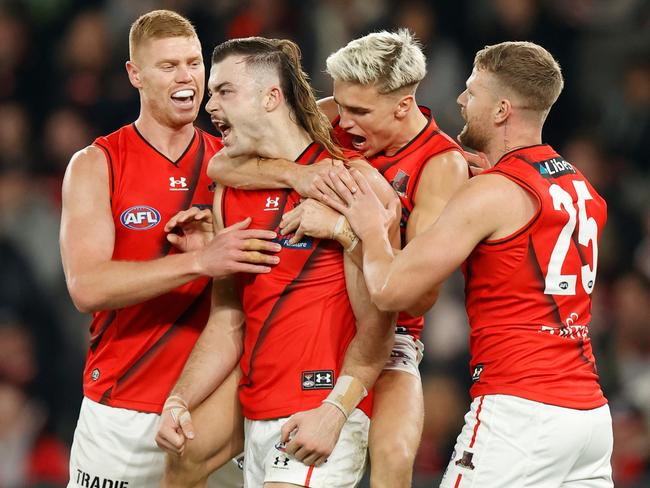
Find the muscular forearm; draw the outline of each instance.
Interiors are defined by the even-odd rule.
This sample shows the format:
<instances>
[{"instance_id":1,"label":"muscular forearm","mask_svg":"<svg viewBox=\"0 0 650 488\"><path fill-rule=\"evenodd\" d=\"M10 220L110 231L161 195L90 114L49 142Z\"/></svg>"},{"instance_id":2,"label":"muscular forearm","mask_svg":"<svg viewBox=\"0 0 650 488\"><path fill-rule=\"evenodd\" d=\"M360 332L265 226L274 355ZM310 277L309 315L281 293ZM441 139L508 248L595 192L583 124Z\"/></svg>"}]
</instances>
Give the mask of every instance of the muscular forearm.
<instances>
[{"instance_id":1,"label":"muscular forearm","mask_svg":"<svg viewBox=\"0 0 650 488\"><path fill-rule=\"evenodd\" d=\"M156 297L201 276L195 253L186 253L166 256L157 260L136 262L124 261L110 261L93 266L87 266L88 271L75 273L67 272L68 287L73 301L78 309L83 312L93 312L101 310L109 310L129 306Z\"/></svg>"},{"instance_id":2,"label":"muscular forearm","mask_svg":"<svg viewBox=\"0 0 650 488\"><path fill-rule=\"evenodd\" d=\"M392 299L393 290L388 285L389 274L394 257L393 249L386 237L382 236L381 238L373 239L368 239L363 242L363 266L365 282L372 301L380 310L389 311L400 311L400 307L396 307Z\"/></svg>"},{"instance_id":3,"label":"muscular forearm","mask_svg":"<svg viewBox=\"0 0 650 488\"><path fill-rule=\"evenodd\" d=\"M366 319L357 322L357 332L347 349L342 368L341 375L353 376L363 383L367 390L371 389L389 358L394 340L394 324L395 314L389 313L379 313L374 318Z\"/></svg>"},{"instance_id":4,"label":"muscular forearm","mask_svg":"<svg viewBox=\"0 0 650 488\"><path fill-rule=\"evenodd\" d=\"M242 334L224 334L223 326L213 322L208 324L195 345L179 379L169 395L176 395L183 399L191 410L198 405L214 391L218 388L235 367L243 351Z\"/></svg>"},{"instance_id":5,"label":"muscular forearm","mask_svg":"<svg viewBox=\"0 0 650 488\"><path fill-rule=\"evenodd\" d=\"M223 153L219 153L212 158L208 172L210 177L224 186L243 189L267 189L292 188L291 173L295 171L295 163L282 159L262 160L256 157L244 157L233 159L228 158Z\"/></svg>"}]
</instances>

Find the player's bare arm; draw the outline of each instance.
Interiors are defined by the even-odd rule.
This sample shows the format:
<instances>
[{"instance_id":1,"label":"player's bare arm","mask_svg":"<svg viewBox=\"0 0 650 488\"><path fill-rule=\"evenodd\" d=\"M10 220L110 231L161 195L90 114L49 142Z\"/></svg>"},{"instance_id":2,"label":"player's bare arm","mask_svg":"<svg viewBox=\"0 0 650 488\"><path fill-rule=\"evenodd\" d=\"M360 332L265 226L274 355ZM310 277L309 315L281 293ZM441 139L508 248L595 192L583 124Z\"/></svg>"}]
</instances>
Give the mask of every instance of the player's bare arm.
<instances>
[{"instance_id":1,"label":"player's bare arm","mask_svg":"<svg viewBox=\"0 0 650 488\"><path fill-rule=\"evenodd\" d=\"M98 148L90 146L74 155L67 169L63 185L63 205L60 240L62 257L67 283L72 299L79 310L85 312L118 308L136 304L167 292L191 280L201 276L221 277L236 272L270 272L270 265L277 263L277 257L266 254L279 251L279 245L266 241L274 238L274 232L246 229L248 222L237 223L215 237L209 244L201 249L183 254L176 254L145 262L112 261L115 237L115 231L110 204L108 170L104 153Z\"/></svg>"},{"instance_id":2,"label":"player's bare arm","mask_svg":"<svg viewBox=\"0 0 650 488\"><path fill-rule=\"evenodd\" d=\"M427 162L422 171L418 188L414 200L414 206L409 218L406 229L406 243L410 242L414 237L420 234L437 220L449 200L468 180L467 163L463 156L458 151L449 151L433 157ZM406 311L413 316L423 315L435 302L440 291L436 288L431 291L430 295L423 297L422 303Z\"/></svg>"},{"instance_id":3,"label":"player's bare arm","mask_svg":"<svg viewBox=\"0 0 650 488\"><path fill-rule=\"evenodd\" d=\"M208 167L208 175L214 180L220 184L234 188L251 190L256 189L269 189L292 188L302 196L317 198L325 189L324 179L331 170L341 174L345 181L353 182L348 172L342 161L330 159L325 159L311 165L301 165L297 167L294 161L283 159L266 159L255 156L246 156L235 158L229 158L224 151L220 151L211 160Z\"/></svg>"},{"instance_id":4,"label":"player's bare arm","mask_svg":"<svg viewBox=\"0 0 650 488\"><path fill-rule=\"evenodd\" d=\"M186 438L194 438L194 430L189 412L200 403L222 383L235 367L243 351L243 340L245 317L231 276L213 282L213 289L210 316L206 325L191 353L180 376L170 394L163 408L156 441L161 448L171 453L180 454L184 451ZM220 215L217 211L213 216L217 232L224 228ZM215 191L215 202L221 201L221 189Z\"/></svg>"},{"instance_id":5,"label":"player's bare arm","mask_svg":"<svg viewBox=\"0 0 650 488\"><path fill-rule=\"evenodd\" d=\"M356 233L363 242L363 256L364 276L373 301L382 310L403 310L412 307L439 285L463 262L478 243L484 240L500 239L511 234L529 222L537 211L537 203L533 196L512 182L498 175L484 175L471 179L450 200L435 223L409 243L400 254L395 255L386 235L385 210L359 172L352 172L360 190L353 195L341 181L335 181L337 189L345 204L334 201L328 203L347 217ZM499 213L488 210L494 208L504 209Z\"/></svg>"},{"instance_id":6,"label":"player's bare arm","mask_svg":"<svg viewBox=\"0 0 650 488\"><path fill-rule=\"evenodd\" d=\"M156 442L163 449L172 454L182 454L186 439L194 439L194 429L189 412L203 401L222 383L235 367L243 351L243 339L244 315L235 291L231 277L213 281L213 287L211 313L207 323L192 351L181 374L163 407Z\"/></svg>"},{"instance_id":7,"label":"player's bare arm","mask_svg":"<svg viewBox=\"0 0 650 488\"><path fill-rule=\"evenodd\" d=\"M307 465L321 465L327 458L335 446L346 419L375 383L387 360L393 345L395 314L382 312L372 303L360 267L354 262L350 253L346 252L344 260L347 290L356 319L357 332L347 349L340 375L334 390L321 406L312 410L295 414L287 421L282 430L283 440L288 440L290 433L295 432L292 438L285 450ZM361 161L356 166L370 168L368 173L373 189L387 205L398 199L386 181L365 162ZM399 220L395 218L390 232L392 241L397 245L399 241ZM376 172L379 178L373 177Z\"/></svg>"}]
</instances>

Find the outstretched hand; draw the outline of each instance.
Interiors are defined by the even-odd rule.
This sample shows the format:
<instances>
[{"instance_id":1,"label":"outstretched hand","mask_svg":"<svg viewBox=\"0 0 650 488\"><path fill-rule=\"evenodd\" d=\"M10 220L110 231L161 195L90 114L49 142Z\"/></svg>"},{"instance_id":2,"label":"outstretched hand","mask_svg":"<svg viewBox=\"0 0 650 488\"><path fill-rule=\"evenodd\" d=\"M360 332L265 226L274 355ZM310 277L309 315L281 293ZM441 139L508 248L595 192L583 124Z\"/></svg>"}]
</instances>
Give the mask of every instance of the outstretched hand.
<instances>
[{"instance_id":1,"label":"outstretched hand","mask_svg":"<svg viewBox=\"0 0 650 488\"><path fill-rule=\"evenodd\" d=\"M200 274L219 279L237 273L267 273L271 271L271 266L279 264L279 257L273 254L281 250L280 244L272 241L278 236L274 231L259 229L248 229L252 218L248 217L242 221L232 225L218 232L208 244L195 253Z\"/></svg>"}]
</instances>

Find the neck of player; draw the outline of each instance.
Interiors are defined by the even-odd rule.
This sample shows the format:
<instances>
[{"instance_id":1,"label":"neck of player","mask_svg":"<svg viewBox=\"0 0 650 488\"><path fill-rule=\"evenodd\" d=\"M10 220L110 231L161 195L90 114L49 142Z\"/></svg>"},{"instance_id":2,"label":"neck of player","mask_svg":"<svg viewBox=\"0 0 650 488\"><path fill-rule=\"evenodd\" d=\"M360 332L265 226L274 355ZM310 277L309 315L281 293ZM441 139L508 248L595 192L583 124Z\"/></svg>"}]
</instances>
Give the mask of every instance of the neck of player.
<instances>
[{"instance_id":1,"label":"neck of player","mask_svg":"<svg viewBox=\"0 0 650 488\"><path fill-rule=\"evenodd\" d=\"M289 116L283 117L272 117L266 124L261 124L261 136L258 141L257 148L257 153L260 157L267 158L274 158L292 160L296 160L313 140L309 135L306 130L296 124Z\"/></svg>"},{"instance_id":2,"label":"neck of player","mask_svg":"<svg viewBox=\"0 0 650 488\"><path fill-rule=\"evenodd\" d=\"M172 127L161 123L151 116L146 113L141 113L135 123L137 129L147 142L172 161L176 161L185 151L193 137L195 129L192 123L183 125L178 127Z\"/></svg>"},{"instance_id":3,"label":"neck of player","mask_svg":"<svg viewBox=\"0 0 650 488\"><path fill-rule=\"evenodd\" d=\"M488 146L485 154L492 165L496 164L506 153L525 147L542 144L542 128L541 124L520 122L508 120L498 128L495 136L488 142Z\"/></svg>"},{"instance_id":4,"label":"neck of player","mask_svg":"<svg viewBox=\"0 0 650 488\"><path fill-rule=\"evenodd\" d=\"M421 132L428 123L428 119L421 111L417 104L413 102L413 106L402 120L396 121L399 125L399 128L393 132L396 136L394 140L384 149L384 153L388 156L392 156L409 143Z\"/></svg>"}]
</instances>

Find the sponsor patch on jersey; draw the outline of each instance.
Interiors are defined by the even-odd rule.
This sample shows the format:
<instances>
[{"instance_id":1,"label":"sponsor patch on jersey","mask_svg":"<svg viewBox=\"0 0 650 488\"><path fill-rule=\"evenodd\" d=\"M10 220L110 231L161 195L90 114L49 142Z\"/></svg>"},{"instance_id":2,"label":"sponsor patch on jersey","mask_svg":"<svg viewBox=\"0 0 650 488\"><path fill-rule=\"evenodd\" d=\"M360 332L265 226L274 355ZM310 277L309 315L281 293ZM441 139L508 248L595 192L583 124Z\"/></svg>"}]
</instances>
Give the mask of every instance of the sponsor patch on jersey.
<instances>
[{"instance_id":1,"label":"sponsor patch on jersey","mask_svg":"<svg viewBox=\"0 0 650 488\"><path fill-rule=\"evenodd\" d=\"M153 207L142 205L138 205L129 208L123 211L120 217L121 224L130 229L137 230L144 230L149 229L159 224L161 219L160 213Z\"/></svg>"},{"instance_id":2,"label":"sponsor patch on jersey","mask_svg":"<svg viewBox=\"0 0 650 488\"><path fill-rule=\"evenodd\" d=\"M538 162L532 163L534 167L536 167L542 177L547 178L554 178L569 174L577 174L574 168L570 163L559 157Z\"/></svg>"},{"instance_id":3,"label":"sponsor patch on jersey","mask_svg":"<svg viewBox=\"0 0 650 488\"><path fill-rule=\"evenodd\" d=\"M294 234L289 234L277 238L273 241L280 244L283 248L298 249L307 250L312 249L313 245L313 239L307 236L303 237L300 242L294 243L290 243L291 238L293 238Z\"/></svg>"},{"instance_id":4,"label":"sponsor patch on jersey","mask_svg":"<svg viewBox=\"0 0 650 488\"><path fill-rule=\"evenodd\" d=\"M408 187L408 183L410 176L400 168L392 181L392 186L396 193L402 197L406 197L407 187Z\"/></svg>"},{"instance_id":5,"label":"sponsor patch on jersey","mask_svg":"<svg viewBox=\"0 0 650 488\"><path fill-rule=\"evenodd\" d=\"M480 377L482 372L484 368L484 364L477 364L474 369L472 376L472 382L475 383L480 381Z\"/></svg>"},{"instance_id":6,"label":"sponsor patch on jersey","mask_svg":"<svg viewBox=\"0 0 650 488\"><path fill-rule=\"evenodd\" d=\"M334 370L319 370L317 371L303 371L301 384L303 390L333 389L334 385Z\"/></svg>"},{"instance_id":7,"label":"sponsor patch on jersey","mask_svg":"<svg viewBox=\"0 0 650 488\"><path fill-rule=\"evenodd\" d=\"M99 379L100 375L100 370L97 368L96 368L92 370L91 377L93 381L97 381Z\"/></svg>"}]
</instances>

